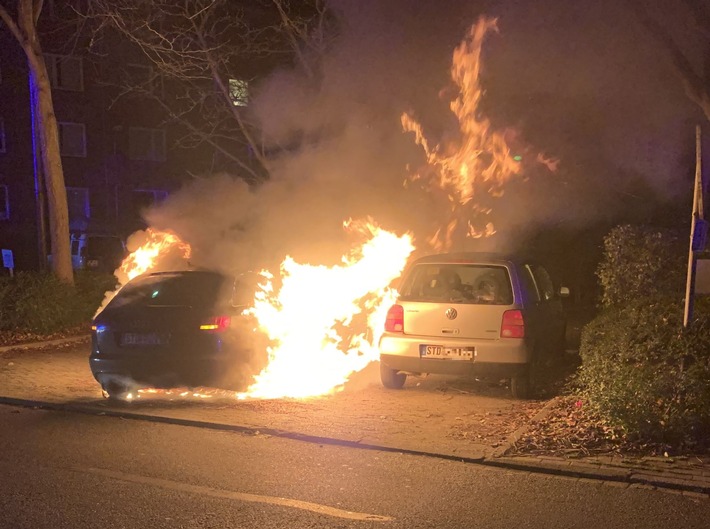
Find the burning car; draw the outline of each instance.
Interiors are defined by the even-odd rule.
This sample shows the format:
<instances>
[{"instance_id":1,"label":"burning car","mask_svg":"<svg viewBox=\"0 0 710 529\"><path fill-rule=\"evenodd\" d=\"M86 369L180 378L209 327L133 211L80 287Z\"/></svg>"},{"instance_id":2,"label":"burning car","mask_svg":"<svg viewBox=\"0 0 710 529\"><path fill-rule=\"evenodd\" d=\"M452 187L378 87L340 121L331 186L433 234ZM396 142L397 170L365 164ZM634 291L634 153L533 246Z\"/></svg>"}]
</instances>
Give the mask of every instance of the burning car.
<instances>
[{"instance_id":1,"label":"burning car","mask_svg":"<svg viewBox=\"0 0 710 529\"><path fill-rule=\"evenodd\" d=\"M149 273L134 278L118 291L105 308L95 317L92 327L92 347L89 361L92 372L107 397L120 398L134 388L147 387L160 388L234 385L240 382L234 372L244 375L253 359L246 337L247 323L242 313L247 306L239 303L241 284L233 278L213 271L190 270Z\"/></svg>"},{"instance_id":2,"label":"burning car","mask_svg":"<svg viewBox=\"0 0 710 529\"><path fill-rule=\"evenodd\" d=\"M517 398L527 398L531 391L531 366L564 352L566 320L560 298L570 292L564 287L556 291L548 272L540 265L517 257L470 253L433 255L416 260L403 275L397 302L388 311L384 333L379 342L381 379L384 386L399 389L404 385L407 375L426 373L491 376L511 379L511 393Z\"/></svg>"}]
</instances>

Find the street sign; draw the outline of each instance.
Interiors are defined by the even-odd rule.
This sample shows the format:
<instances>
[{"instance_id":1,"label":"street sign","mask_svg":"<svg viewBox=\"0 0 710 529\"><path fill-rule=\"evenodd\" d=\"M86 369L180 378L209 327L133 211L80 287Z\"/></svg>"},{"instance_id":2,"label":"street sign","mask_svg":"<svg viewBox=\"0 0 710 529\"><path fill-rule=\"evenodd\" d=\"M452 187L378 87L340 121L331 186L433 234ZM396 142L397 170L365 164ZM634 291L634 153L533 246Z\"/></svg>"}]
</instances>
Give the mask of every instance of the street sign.
<instances>
[{"instance_id":1,"label":"street sign","mask_svg":"<svg viewBox=\"0 0 710 529\"><path fill-rule=\"evenodd\" d=\"M2 253L3 267L10 269L10 270L14 269L14 263L13 254L12 250L6 249L1 250Z\"/></svg>"},{"instance_id":2,"label":"street sign","mask_svg":"<svg viewBox=\"0 0 710 529\"><path fill-rule=\"evenodd\" d=\"M701 219L696 219L694 227L692 242L692 252L701 252L705 249L707 244L708 226L708 221Z\"/></svg>"}]
</instances>

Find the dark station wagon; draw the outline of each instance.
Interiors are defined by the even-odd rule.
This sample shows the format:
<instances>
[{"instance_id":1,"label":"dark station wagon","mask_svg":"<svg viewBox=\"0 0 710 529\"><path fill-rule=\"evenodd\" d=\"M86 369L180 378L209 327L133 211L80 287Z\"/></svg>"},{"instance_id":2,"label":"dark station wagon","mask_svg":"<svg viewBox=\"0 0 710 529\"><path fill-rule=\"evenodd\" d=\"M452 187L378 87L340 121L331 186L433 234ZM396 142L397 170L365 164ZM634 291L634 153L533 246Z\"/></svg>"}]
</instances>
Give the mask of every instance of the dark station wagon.
<instances>
[{"instance_id":1,"label":"dark station wagon","mask_svg":"<svg viewBox=\"0 0 710 529\"><path fill-rule=\"evenodd\" d=\"M233 278L211 271L177 271L152 273L137 277L126 284L94 319L92 327L92 347L89 361L92 373L108 397L121 397L135 388L144 387L158 388L212 386L223 384L228 374L251 360L249 345L245 339L245 323L241 313L247 306L236 303L238 284Z\"/></svg>"}]
</instances>

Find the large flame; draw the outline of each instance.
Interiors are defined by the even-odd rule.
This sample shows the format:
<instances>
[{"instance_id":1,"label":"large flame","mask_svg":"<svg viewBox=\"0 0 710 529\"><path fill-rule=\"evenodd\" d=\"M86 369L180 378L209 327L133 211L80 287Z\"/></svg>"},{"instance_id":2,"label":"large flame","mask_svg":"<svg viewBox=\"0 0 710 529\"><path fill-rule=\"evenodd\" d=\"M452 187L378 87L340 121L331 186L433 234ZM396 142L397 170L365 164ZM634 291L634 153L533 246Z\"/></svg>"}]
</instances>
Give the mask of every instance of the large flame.
<instances>
[{"instance_id":1,"label":"large flame","mask_svg":"<svg viewBox=\"0 0 710 529\"><path fill-rule=\"evenodd\" d=\"M482 17L471 28L467 36L454 52L450 76L458 91L458 96L450 102L450 108L460 124L458 138L445 144L430 145L420 124L410 114L404 114L401 119L405 131L414 133L416 143L421 146L426 156L427 166L409 177L410 183L419 180L424 187L444 191L450 203L449 220L445 222L446 228L437 230L429 239L430 245L437 251L449 250L459 236L475 238L493 235L496 230L487 218L490 210L474 200L478 192L493 197L501 196L506 182L521 172L521 164L512 156L505 138L505 133L492 130L490 121L478 112L482 91L479 79L481 64L481 51L484 38L488 32L497 30L496 19Z\"/></svg>"},{"instance_id":2,"label":"large flame","mask_svg":"<svg viewBox=\"0 0 710 529\"><path fill-rule=\"evenodd\" d=\"M298 263L288 256L281 265L280 289L275 287L273 275L263 272L264 281L250 312L257 318L259 326L274 343L268 350L269 364L240 398L253 397L259 398L302 397L326 394L340 389L352 374L380 357L376 346L383 329L387 310L397 296L389 284L400 275L413 248L410 234L398 236L379 227L371 220L359 222L346 223L346 227L368 237L367 241L344 257L341 264L331 267Z\"/></svg>"},{"instance_id":3,"label":"large flame","mask_svg":"<svg viewBox=\"0 0 710 529\"><path fill-rule=\"evenodd\" d=\"M135 277L153 269L168 258L172 261L176 259L184 262L191 257L191 246L183 241L175 234L169 231L163 231L149 228L143 232L135 232L130 238L142 237L140 245L123 260L120 266L114 273L119 283L115 290L106 292L103 301L95 313L94 317L102 311L125 284Z\"/></svg>"},{"instance_id":4,"label":"large flame","mask_svg":"<svg viewBox=\"0 0 710 529\"><path fill-rule=\"evenodd\" d=\"M169 254L177 253L181 259L186 260L190 258L191 253L191 249L190 245L184 242L175 234L170 231L162 231L149 228L145 231L145 241L134 251L124 259L117 274L119 273L129 280L150 270L156 267L157 264Z\"/></svg>"}]
</instances>

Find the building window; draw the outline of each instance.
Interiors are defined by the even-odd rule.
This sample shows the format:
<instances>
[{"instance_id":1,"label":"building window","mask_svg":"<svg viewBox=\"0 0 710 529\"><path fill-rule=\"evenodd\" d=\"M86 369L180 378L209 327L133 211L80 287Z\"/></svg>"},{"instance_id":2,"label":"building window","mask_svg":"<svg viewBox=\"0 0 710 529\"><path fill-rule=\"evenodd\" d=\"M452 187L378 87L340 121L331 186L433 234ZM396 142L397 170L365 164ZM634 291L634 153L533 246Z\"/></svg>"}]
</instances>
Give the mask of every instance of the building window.
<instances>
[{"instance_id":1,"label":"building window","mask_svg":"<svg viewBox=\"0 0 710 529\"><path fill-rule=\"evenodd\" d=\"M5 153L6 151L6 139L4 122L3 118L0 118L0 153Z\"/></svg>"},{"instance_id":2,"label":"building window","mask_svg":"<svg viewBox=\"0 0 710 529\"><path fill-rule=\"evenodd\" d=\"M87 221L90 217L90 212L89 191L87 188L71 187L66 187L68 209L70 224L74 224L78 222Z\"/></svg>"},{"instance_id":3,"label":"building window","mask_svg":"<svg viewBox=\"0 0 710 529\"><path fill-rule=\"evenodd\" d=\"M54 88L75 91L83 91L83 66L82 59L79 57L58 55L54 54L45 54L45 60L50 80L51 86Z\"/></svg>"},{"instance_id":4,"label":"building window","mask_svg":"<svg viewBox=\"0 0 710 529\"><path fill-rule=\"evenodd\" d=\"M235 106L246 106L248 102L248 82L244 80L236 79L229 79L229 89L230 97L232 101Z\"/></svg>"},{"instance_id":5,"label":"building window","mask_svg":"<svg viewBox=\"0 0 710 529\"><path fill-rule=\"evenodd\" d=\"M133 160L156 161L166 161L165 133L164 130L138 127L129 127L129 158Z\"/></svg>"},{"instance_id":6,"label":"building window","mask_svg":"<svg viewBox=\"0 0 710 529\"><path fill-rule=\"evenodd\" d=\"M63 156L78 157L86 157L86 142L85 127L83 123L58 122L60 146L60 153Z\"/></svg>"},{"instance_id":7,"label":"building window","mask_svg":"<svg viewBox=\"0 0 710 529\"><path fill-rule=\"evenodd\" d=\"M10 216L9 194L7 185L2 184L0 187L0 221L4 221L9 220Z\"/></svg>"},{"instance_id":8,"label":"building window","mask_svg":"<svg viewBox=\"0 0 710 529\"><path fill-rule=\"evenodd\" d=\"M141 94L153 95L159 97L163 97L163 77L150 66L135 64L128 64L125 73L125 81L130 86L132 90Z\"/></svg>"}]
</instances>

